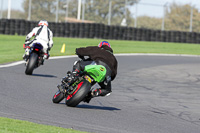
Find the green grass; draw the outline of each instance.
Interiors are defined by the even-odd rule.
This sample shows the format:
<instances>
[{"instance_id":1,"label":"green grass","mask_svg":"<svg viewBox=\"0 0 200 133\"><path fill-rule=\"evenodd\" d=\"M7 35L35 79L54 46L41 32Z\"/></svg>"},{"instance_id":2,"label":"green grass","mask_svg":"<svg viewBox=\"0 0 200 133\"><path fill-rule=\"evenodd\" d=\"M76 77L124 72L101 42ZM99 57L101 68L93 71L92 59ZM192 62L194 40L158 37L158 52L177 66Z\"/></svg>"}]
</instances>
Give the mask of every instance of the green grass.
<instances>
[{"instance_id":1,"label":"green grass","mask_svg":"<svg viewBox=\"0 0 200 133\"><path fill-rule=\"evenodd\" d=\"M46 125L38 124L26 121L12 119L8 118L0 117L0 133L83 133L85 132L78 131L71 129L67 129L59 127L54 126L50 126Z\"/></svg>"},{"instance_id":2,"label":"green grass","mask_svg":"<svg viewBox=\"0 0 200 133\"><path fill-rule=\"evenodd\" d=\"M183 54L196 55L200 55L200 45L196 44L176 43L155 42L135 41L131 41L111 40L107 40L111 45L113 49L115 54L118 53L155 53L176 54ZM22 56L24 53L23 44L26 36L1 35L0 36L0 64L5 63L22 60ZM69 38L55 37L53 38L54 42L54 46L50 52L51 56L75 55L75 49L79 47L92 46L97 46L99 42L100 42L105 39L89 39ZM60 53L61 48L63 44L64 42L66 45L66 49L65 53Z\"/></svg>"}]
</instances>

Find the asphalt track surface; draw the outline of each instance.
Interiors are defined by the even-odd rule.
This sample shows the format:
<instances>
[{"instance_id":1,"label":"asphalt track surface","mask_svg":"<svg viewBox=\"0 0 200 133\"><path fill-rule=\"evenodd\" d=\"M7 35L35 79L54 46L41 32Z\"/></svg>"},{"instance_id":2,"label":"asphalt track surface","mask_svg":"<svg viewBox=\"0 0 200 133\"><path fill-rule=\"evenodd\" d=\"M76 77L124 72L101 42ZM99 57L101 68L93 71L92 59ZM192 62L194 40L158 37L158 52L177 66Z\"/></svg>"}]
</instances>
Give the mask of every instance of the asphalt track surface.
<instances>
[{"instance_id":1,"label":"asphalt track surface","mask_svg":"<svg viewBox=\"0 0 200 133\"><path fill-rule=\"evenodd\" d=\"M67 128L71 128L83 131L99 133L200 133L200 57L172 56L152 56L140 55L138 56L116 56L119 64L117 77L112 83L113 91L109 97L100 97L92 99L89 104L82 102L76 107L67 107L63 101L59 104L52 103L52 97L57 90L56 86L60 83L61 78L64 77L67 71L72 69L73 62L78 59L77 57L71 58L66 58L46 61L44 65L34 70L32 77L24 74L25 68L23 63L15 66L0 68L0 116L30 121L42 124L51 125Z\"/></svg>"}]
</instances>

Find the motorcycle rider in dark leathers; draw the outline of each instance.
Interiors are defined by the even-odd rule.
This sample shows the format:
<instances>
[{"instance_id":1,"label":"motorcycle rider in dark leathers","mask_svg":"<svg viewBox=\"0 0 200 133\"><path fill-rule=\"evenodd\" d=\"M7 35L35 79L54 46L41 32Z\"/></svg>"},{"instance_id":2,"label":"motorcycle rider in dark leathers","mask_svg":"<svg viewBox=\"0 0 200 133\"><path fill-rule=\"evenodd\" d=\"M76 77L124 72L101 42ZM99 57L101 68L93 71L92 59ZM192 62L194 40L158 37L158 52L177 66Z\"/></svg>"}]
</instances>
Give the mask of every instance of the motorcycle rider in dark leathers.
<instances>
[{"instance_id":1,"label":"motorcycle rider in dark leathers","mask_svg":"<svg viewBox=\"0 0 200 133\"><path fill-rule=\"evenodd\" d=\"M73 68L72 73L68 73L68 83L70 78L70 82L73 82L73 80L76 80L80 71L83 71L85 66L88 65L93 64L95 61L95 64L99 65L103 65L106 69L107 70L105 79L103 82L99 83L99 86L102 88L98 88L92 91L91 94L92 95L87 96L85 100L83 101L89 103L89 102L91 99L91 98L99 96L104 96L108 95L112 92L111 89L111 80L112 82L115 78L117 74L117 70L118 64L117 60L113 54L113 51L110 45L107 41L103 41L97 46L91 46L78 48L76 49L76 53L79 57L83 59L75 62ZM85 60L84 61L84 56L88 56L89 58Z\"/></svg>"}]
</instances>

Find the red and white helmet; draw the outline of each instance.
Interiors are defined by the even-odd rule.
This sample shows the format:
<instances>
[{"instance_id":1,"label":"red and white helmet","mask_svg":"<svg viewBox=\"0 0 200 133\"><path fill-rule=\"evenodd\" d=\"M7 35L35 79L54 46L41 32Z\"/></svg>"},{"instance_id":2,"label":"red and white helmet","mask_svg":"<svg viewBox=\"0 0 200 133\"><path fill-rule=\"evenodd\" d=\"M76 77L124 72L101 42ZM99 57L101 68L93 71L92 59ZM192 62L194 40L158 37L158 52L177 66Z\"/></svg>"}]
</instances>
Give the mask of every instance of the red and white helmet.
<instances>
[{"instance_id":1,"label":"red and white helmet","mask_svg":"<svg viewBox=\"0 0 200 133\"><path fill-rule=\"evenodd\" d=\"M40 20L38 24L38 26L44 25L48 26L48 22L45 20Z\"/></svg>"}]
</instances>

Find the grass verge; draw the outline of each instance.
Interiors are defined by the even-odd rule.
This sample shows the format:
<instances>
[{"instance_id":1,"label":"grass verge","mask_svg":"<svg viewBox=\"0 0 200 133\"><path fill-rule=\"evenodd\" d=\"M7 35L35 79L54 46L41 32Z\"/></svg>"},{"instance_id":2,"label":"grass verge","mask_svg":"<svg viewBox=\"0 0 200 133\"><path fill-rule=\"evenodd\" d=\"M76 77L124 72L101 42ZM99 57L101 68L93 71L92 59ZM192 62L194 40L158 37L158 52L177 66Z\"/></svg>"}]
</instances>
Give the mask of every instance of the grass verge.
<instances>
[{"instance_id":1,"label":"grass verge","mask_svg":"<svg viewBox=\"0 0 200 133\"><path fill-rule=\"evenodd\" d=\"M111 45L113 49L115 54L118 53L154 53L175 54L183 54L196 55L200 55L200 45L196 44L176 43L155 42L135 41L110 40L107 40ZM23 45L25 38L25 36L8 35L0 35L0 64L5 63L22 60L22 56L24 53ZM53 38L54 42L54 46L50 52L51 56L55 56L74 55L75 53L75 49L79 47L93 46L97 46L99 42L103 41L105 39L89 39L71 38L55 37ZM66 44L66 50L64 54L60 52L61 48L64 43Z\"/></svg>"},{"instance_id":2,"label":"grass verge","mask_svg":"<svg viewBox=\"0 0 200 133\"><path fill-rule=\"evenodd\" d=\"M87 133L85 132L78 131L71 129L67 129L59 127L54 126L50 126L46 125L38 124L26 121L12 119L8 118L0 117L0 132L3 133Z\"/></svg>"}]
</instances>

